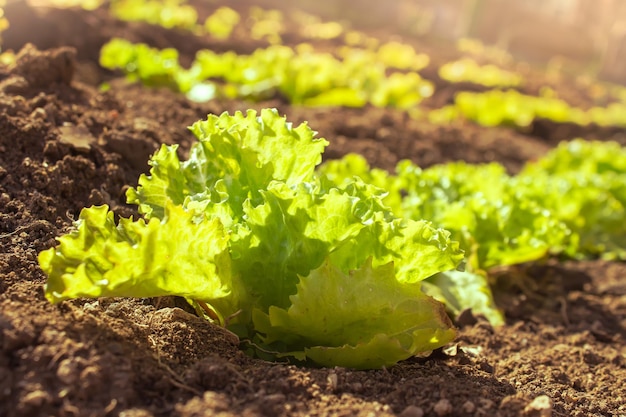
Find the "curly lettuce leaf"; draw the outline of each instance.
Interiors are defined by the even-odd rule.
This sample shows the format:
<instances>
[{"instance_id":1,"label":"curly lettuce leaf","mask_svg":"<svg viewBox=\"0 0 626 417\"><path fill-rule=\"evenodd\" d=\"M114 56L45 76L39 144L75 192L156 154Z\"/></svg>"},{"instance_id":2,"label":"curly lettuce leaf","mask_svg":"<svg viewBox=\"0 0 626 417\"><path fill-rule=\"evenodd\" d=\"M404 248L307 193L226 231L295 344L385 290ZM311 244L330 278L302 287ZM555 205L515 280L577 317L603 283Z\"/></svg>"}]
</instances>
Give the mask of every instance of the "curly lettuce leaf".
<instances>
[{"instance_id":1,"label":"curly lettuce leaf","mask_svg":"<svg viewBox=\"0 0 626 417\"><path fill-rule=\"evenodd\" d=\"M312 179L315 166L321 162L321 155L328 141L314 137L315 133L304 123L294 128L274 109L263 109L260 115L250 109L245 115L238 111L232 116L225 112L219 116L209 115L207 120L194 123L190 128L199 141L193 145L188 161L181 162L176 154L176 147L166 145L156 153L149 163L152 167L149 175L141 175L137 189L129 189L127 196L129 203L138 204L141 213L148 217L162 218L164 208L168 201L186 206L189 202L209 200L229 206L219 210L228 213L236 220L241 218L243 202L248 200L257 205L261 200L261 191L266 189L271 181L284 181L289 187ZM203 204L202 208L211 211L213 204Z\"/></svg>"},{"instance_id":2,"label":"curly lettuce leaf","mask_svg":"<svg viewBox=\"0 0 626 417\"><path fill-rule=\"evenodd\" d=\"M434 275L423 282L423 291L437 300L445 304L447 310L454 316L459 315L463 310L471 309L474 315L483 315L492 325L496 326L504 324L504 318L502 313L495 304L487 276L483 274L468 272L470 271L446 271Z\"/></svg>"},{"instance_id":3,"label":"curly lettuce leaf","mask_svg":"<svg viewBox=\"0 0 626 417\"><path fill-rule=\"evenodd\" d=\"M261 341L270 347L277 344L290 355L300 359L307 358L323 366L342 366L360 369L375 368L392 365L421 352L429 351L442 346L454 338L455 332L441 304L421 292L419 283L403 283L396 280L393 262L373 268L371 257L360 268L345 273L328 261L305 277L300 278L296 294L291 297L291 306L287 309L271 306L268 314L256 310L254 316L255 327L261 334Z\"/></svg>"},{"instance_id":4,"label":"curly lettuce leaf","mask_svg":"<svg viewBox=\"0 0 626 417\"><path fill-rule=\"evenodd\" d=\"M403 197L403 193L400 182L397 177L390 174L384 170L376 168L371 168L365 158L359 154L348 154L339 159L326 161L317 168L317 173L321 176L323 181L327 181L333 186L343 189L354 182L356 177L360 179L365 183L374 185L382 190L383 203L399 217L403 215L401 206Z\"/></svg>"},{"instance_id":5,"label":"curly lettuce leaf","mask_svg":"<svg viewBox=\"0 0 626 417\"><path fill-rule=\"evenodd\" d=\"M228 242L229 238L219 220L199 217L185 211L179 206L167 206L167 220L161 221L155 219L145 220L120 219L119 224L115 224L114 213L106 206L83 209L73 231L59 238L59 245L39 253L39 261L42 269L48 276L45 293L47 299L55 303L76 297L152 297L176 295L209 303L221 318L232 315L247 296L233 275Z\"/></svg>"}]
</instances>

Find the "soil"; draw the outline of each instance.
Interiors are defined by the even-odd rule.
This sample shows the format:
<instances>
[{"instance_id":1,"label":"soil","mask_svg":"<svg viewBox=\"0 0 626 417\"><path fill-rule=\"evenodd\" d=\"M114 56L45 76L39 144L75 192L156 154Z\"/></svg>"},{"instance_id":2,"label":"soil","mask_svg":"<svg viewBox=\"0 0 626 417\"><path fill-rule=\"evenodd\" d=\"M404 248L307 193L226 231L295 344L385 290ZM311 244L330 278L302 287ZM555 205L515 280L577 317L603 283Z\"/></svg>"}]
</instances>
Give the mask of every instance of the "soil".
<instances>
[{"instance_id":1,"label":"soil","mask_svg":"<svg viewBox=\"0 0 626 417\"><path fill-rule=\"evenodd\" d=\"M496 296L507 317L505 325L495 328L480 317L464 314L454 321L460 330L454 343L426 358L413 358L387 369L369 371L307 368L246 357L230 334L190 313L176 299L123 299L77 300L52 306L43 296L45 277L37 263L37 253L56 244L54 238L68 231L82 207L107 203L123 216L137 215L134 208L125 204L124 192L147 168L148 157L161 143L179 143L183 153L193 141L187 126L211 113L275 106L295 124L304 120L330 142L325 158L336 158L348 152L362 153L373 166L392 170L398 160L408 158L423 166L455 160L474 162L498 161L515 173L527 161L540 156L563 139L578 137L626 142L625 130L559 125L542 120L526 131L484 128L461 122L446 126L433 126L395 110L367 107L360 109L301 108L289 105L279 98L268 102L218 101L196 104L169 90L131 85L97 66L99 47L113 35L161 46L175 46L188 60L199 47L248 52L258 45L240 37L223 43L139 23L117 22L103 9L92 12L79 10L33 9L23 2L9 3L4 12L13 26L3 34L4 48L19 51L16 66L0 70L0 415L5 416L305 416L626 416L626 264L615 262L550 260L500 271ZM423 72L437 84L437 93L423 105L434 107L450 100L454 92L471 86L445 84L430 68ZM572 80L563 79L552 86L582 105L592 105ZM434 65L454 55L453 49L409 39L432 56ZM395 34L364 25L379 36L391 38ZM97 86L106 79L112 88L102 93ZM535 74L534 85L542 84Z\"/></svg>"}]
</instances>

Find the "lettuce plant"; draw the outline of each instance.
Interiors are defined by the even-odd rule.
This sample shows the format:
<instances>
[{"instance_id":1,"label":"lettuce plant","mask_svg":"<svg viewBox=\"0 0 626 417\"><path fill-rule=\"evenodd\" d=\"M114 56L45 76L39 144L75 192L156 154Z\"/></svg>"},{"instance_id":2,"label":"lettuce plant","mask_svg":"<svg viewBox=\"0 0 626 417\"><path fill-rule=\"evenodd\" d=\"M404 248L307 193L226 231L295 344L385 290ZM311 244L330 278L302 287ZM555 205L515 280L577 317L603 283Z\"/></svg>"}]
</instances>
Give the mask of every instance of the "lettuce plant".
<instances>
[{"instance_id":1,"label":"lettuce plant","mask_svg":"<svg viewBox=\"0 0 626 417\"><path fill-rule=\"evenodd\" d=\"M455 314L467 308L484 315L494 324L502 323L502 318L492 299L488 274L492 268L540 260L551 255L563 255L575 258L599 257L612 260L626 260L626 151L618 143L585 141L580 139L562 144L539 160L527 164L519 175L509 176L500 164L471 165L460 162L444 164L423 169L405 160L398 164L395 175L370 167L361 155L348 155L340 160L326 162L317 170L338 187L345 187L357 177L368 183L386 189L383 201L397 216L410 219L426 219L451 232L453 239L459 241L466 255L466 270L437 273L423 281L423 291L444 302L449 311Z\"/></svg>"},{"instance_id":2,"label":"lettuce plant","mask_svg":"<svg viewBox=\"0 0 626 417\"><path fill-rule=\"evenodd\" d=\"M537 200L572 231L567 247L569 255L578 258L590 255L597 256L607 259L626 259L626 183L624 179L626 172L626 151L617 142L601 142L578 139L570 142L564 142L540 160L527 164L523 171L514 179L514 186L529 199Z\"/></svg>"},{"instance_id":3,"label":"lettuce plant","mask_svg":"<svg viewBox=\"0 0 626 417\"><path fill-rule=\"evenodd\" d=\"M204 29L212 36L218 39L228 39L236 26L241 20L240 16L234 9L224 6L223 6L216 9L210 16L206 18L204 25Z\"/></svg>"},{"instance_id":4,"label":"lettuce plant","mask_svg":"<svg viewBox=\"0 0 626 417\"><path fill-rule=\"evenodd\" d=\"M469 82L482 85L489 87L513 87L520 86L523 81L522 76L516 73L504 70L494 65L480 65L474 60L470 58L465 58L443 64L438 71L441 78L451 82Z\"/></svg>"},{"instance_id":5,"label":"lettuce plant","mask_svg":"<svg viewBox=\"0 0 626 417\"><path fill-rule=\"evenodd\" d=\"M340 22L332 21L323 21L317 16L299 10L293 12L290 18L298 28L298 33L303 37L307 39L327 40L339 38L344 32L344 26Z\"/></svg>"},{"instance_id":6,"label":"lettuce plant","mask_svg":"<svg viewBox=\"0 0 626 417\"><path fill-rule=\"evenodd\" d=\"M50 302L58 302L77 297L150 297L172 295L185 297L199 313L231 329L262 354L312 361L320 365L371 368L386 366L449 342L456 335L441 303L422 292L422 281L439 273L455 269L464 255L447 231L435 228L425 220L408 220L395 216L382 202L384 191L355 177L339 187L314 171L328 142L317 138L306 124L294 127L272 110L257 112L212 115L190 127L199 141L193 145L188 160L179 160L176 146L164 146L152 157L150 174L140 176L139 186L128 191L128 201L138 205L142 218L114 220L114 214L105 206L83 209L73 231L59 238L59 246L40 252L39 261L48 278L45 293Z\"/></svg>"},{"instance_id":7,"label":"lettuce plant","mask_svg":"<svg viewBox=\"0 0 626 417\"><path fill-rule=\"evenodd\" d=\"M626 106L622 103L612 103L604 107L593 107L587 110L571 106L563 100L549 95L543 96L532 96L523 94L513 90L493 90L480 93L476 93L464 91L457 94L453 105L433 110L429 114L430 122L437 123L449 122L461 116L487 127L503 125L515 127L528 127L538 118L550 120L559 123L572 123L580 125L586 125L592 123L602 126L612 126L621 127L626 126Z\"/></svg>"},{"instance_id":8,"label":"lettuce plant","mask_svg":"<svg viewBox=\"0 0 626 417\"><path fill-rule=\"evenodd\" d=\"M416 72L387 74L387 68L382 61L371 62L372 53L353 48L341 60L330 54L317 52L303 45L295 49L281 45L275 45L262 49L258 49L248 55L239 55L233 52L218 53L208 50L198 51L194 61L188 70L179 65L177 51L170 48L159 50L143 44L134 44L121 39L113 39L102 47L100 61L103 67L111 69L122 69L130 79L142 81L146 84L166 86L185 93L192 98L208 96L197 93L206 91L208 83L222 96L260 100L269 98L279 93L295 104L310 106L337 106L362 107L369 102L380 107L393 107L406 109L414 106L433 93L432 84L419 76Z\"/></svg>"},{"instance_id":9,"label":"lettuce plant","mask_svg":"<svg viewBox=\"0 0 626 417\"><path fill-rule=\"evenodd\" d=\"M361 155L348 155L340 160L327 162L318 169L337 186L346 185L354 175L387 190L383 201L398 216L408 218L424 218L450 231L465 251L470 269L479 270L537 260L547 255L564 253L577 258L592 256L599 256L610 259L626 259L626 187L623 178L626 173L626 151L616 142L601 142L578 139L560 145L538 160L528 163L517 176L509 176L500 164L471 165L460 162L444 164L422 169L407 161L401 161L396 168L396 175L370 168Z\"/></svg>"},{"instance_id":10,"label":"lettuce plant","mask_svg":"<svg viewBox=\"0 0 626 417\"><path fill-rule=\"evenodd\" d=\"M180 88L184 83L184 69L180 67L178 51L172 47L159 50L152 48L145 44L134 44L119 38L114 38L101 49L100 64L106 68L121 68L132 81L140 80L148 86L165 86L171 88Z\"/></svg>"},{"instance_id":11,"label":"lettuce plant","mask_svg":"<svg viewBox=\"0 0 626 417\"><path fill-rule=\"evenodd\" d=\"M560 250L568 231L561 221L544 209L543 205L520 192L500 164L471 165L461 162L444 164L423 169L406 160L399 163L396 168L396 175L389 175L383 171L370 168L361 155L348 155L341 160L327 162L319 170L340 187L356 175L371 183L388 190L384 200L396 216L415 219L428 219L438 226L451 231L454 240L459 241L466 254L469 269L473 271L487 270L495 266L506 266L536 260Z\"/></svg>"},{"instance_id":12,"label":"lettuce plant","mask_svg":"<svg viewBox=\"0 0 626 417\"><path fill-rule=\"evenodd\" d=\"M588 124L587 115L580 109L571 107L565 101L551 97L538 97L522 94L514 90L503 91L499 90L494 90L482 93L462 92L455 97L455 104L459 109L463 116L480 124L486 126L508 125L524 127L530 125L535 119L540 117L558 122L569 122L581 124Z\"/></svg>"},{"instance_id":13,"label":"lettuce plant","mask_svg":"<svg viewBox=\"0 0 626 417\"><path fill-rule=\"evenodd\" d=\"M112 14L120 19L128 21L143 21L168 28L178 28L192 30L197 26L197 12L195 8L187 3L186 0L112 0L110 3L110 9Z\"/></svg>"},{"instance_id":14,"label":"lettuce plant","mask_svg":"<svg viewBox=\"0 0 626 417\"><path fill-rule=\"evenodd\" d=\"M365 61L370 63L377 62L382 64L387 68L394 70L412 71L415 72L422 70L427 67L430 62L430 58L427 54L421 53L417 53L411 45L393 41L381 44L376 38L370 38L368 43L365 39L358 42L345 41L349 44L338 48L337 55L344 59L348 59L355 55L363 56ZM357 32L352 34L357 37L366 36ZM362 47L348 46L355 43L360 43Z\"/></svg>"}]
</instances>

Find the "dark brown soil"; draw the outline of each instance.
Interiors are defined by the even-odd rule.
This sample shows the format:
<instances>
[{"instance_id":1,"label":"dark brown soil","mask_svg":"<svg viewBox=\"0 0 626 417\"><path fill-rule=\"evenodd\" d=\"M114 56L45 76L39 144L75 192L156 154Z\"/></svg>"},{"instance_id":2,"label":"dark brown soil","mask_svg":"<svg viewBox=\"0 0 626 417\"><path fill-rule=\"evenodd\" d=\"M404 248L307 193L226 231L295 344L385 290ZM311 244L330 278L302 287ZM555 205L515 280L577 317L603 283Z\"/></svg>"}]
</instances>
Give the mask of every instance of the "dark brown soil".
<instances>
[{"instance_id":1,"label":"dark brown soil","mask_svg":"<svg viewBox=\"0 0 626 417\"><path fill-rule=\"evenodd\" d=\"M359 151L375 166L392 170L398 159L409 158L423 166L454 160L475 162L500 161L513 173L526 161L544 153L567 135L625 141L624 131L561 126L545 123L526 133L505 129L487 129L464 123L439 128L412 119L400 112L369 107L361 109L314 109L293 107L278 99L265 103L229 102L192 103L172 91L131 86L115 79L110 90L101 94L96 84L114 76L97 68L98 48L113 34L162 46L174 46L191 55L200 46L245 51L254 46L242 38L225 45L142 24L117 22L103 11L49 10L36 12L18 1L6 9L12 28L3 35L6 48L21 49L27 41L36 44L22 49L15 68L0 71L0 416L249 416L256 415L403 416L626 416L626 264L600 261L552 261L502 271L496 296L507 317L507 324L496 329L480 318L464 317L456 321L461 330L454 344L426 358L411 359L384 370L310 369L247 358L230 334L176 307L177 300L125 299L77 300L52 306L42 297L45 278L37 263L38 252L54 245L56 237L67 231L83 206L107 203L123 216L136 213L124 203L124 192L147 168L148 156L162 143L178 143L187 150L193 138L185 127L211 113L275 106L293 122L306 121L331 143L325 157L332 158ZM444 95L455 86L441 87ZM525 282L523 291L514 283Z\"/></svg>"}]
</instances>

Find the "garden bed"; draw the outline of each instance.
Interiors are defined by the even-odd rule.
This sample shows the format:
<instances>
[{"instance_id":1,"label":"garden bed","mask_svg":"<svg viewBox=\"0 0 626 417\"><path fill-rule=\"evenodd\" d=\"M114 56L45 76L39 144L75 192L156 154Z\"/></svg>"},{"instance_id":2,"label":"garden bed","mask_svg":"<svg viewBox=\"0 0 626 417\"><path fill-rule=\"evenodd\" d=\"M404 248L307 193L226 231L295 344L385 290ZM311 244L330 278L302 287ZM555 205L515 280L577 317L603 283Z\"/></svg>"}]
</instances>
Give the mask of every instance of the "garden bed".
<instances>
[{"instance_id":1,"label":"garden bed","mask_svg":"<svg viewBox=\"0 0 626 417\"><path fill-rule=\"evenodd\" d=\"M128 85L119 75L98 68L98 50L111 36L122 36L158 47L173 46L189 59L197 48L233 49L244 53L256 47L249 40L236 38L220 43L142 23L120 22L103 11L41 9L36 12L19 2L5 12L12 26L3 36L5 48L21 49L17 67L3 70L0 85L0 370L0 416L105 416L311 415L492 416L611 416L626 415L626 264L600 260L547 260L504 270L495 289L496 302L504 311L507 324L494 328L484 318L466 314L455 319L459 331L454 343L425 358L411 358L387 369L362 371L340 368L324 369L269 362L245 356L233 335L196 316L175 298L75 300L52 305L43 296L46 279L37 262L37 253L55 245L55 238L68 231L83 206L108 204L121 216L137 215L136 208L125 204L124 192L148 169L147 159L162 144L180 144L182 151L189 150L193 137L186 127L210 114L272 107L294 124L304 121L330 142L324 158L337 158L351 151L363 154L372 166L391 170L399 160L407 158L423 167L450 161L500 162L513 174L526 162L544 154L561 139L578 136L626 143L625 129L571 126L539 121L532 129L486 128L465 121L439 127L410 117L404 111L366 106L362 108L309 108L290 105L282 97L255 103L235 99L195 103L168 89ZM430 102L449 101L436 94L448 94L458 86L439 87ZM437 48L426 46L433 62L437 62ZM103 93L97 86L106 80L111 87ZM566 80L554 87L566 90L572 86Z\"/></svg>"}]
</instances>

